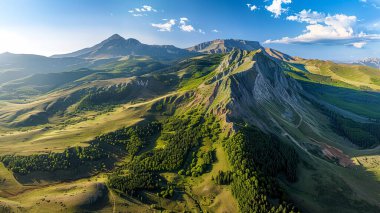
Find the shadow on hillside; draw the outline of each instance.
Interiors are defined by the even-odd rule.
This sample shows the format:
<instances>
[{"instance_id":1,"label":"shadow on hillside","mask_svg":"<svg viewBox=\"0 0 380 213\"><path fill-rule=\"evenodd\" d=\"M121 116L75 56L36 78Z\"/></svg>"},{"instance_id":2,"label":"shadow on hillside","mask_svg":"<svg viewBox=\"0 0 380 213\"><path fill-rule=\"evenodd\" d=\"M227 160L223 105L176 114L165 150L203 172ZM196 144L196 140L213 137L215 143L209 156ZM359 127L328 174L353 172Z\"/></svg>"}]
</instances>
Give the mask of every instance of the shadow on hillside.
<instances>
[{"instance_id":1,"label":"shadow on hillside","mask_svg":"<svg viewBox=\"0 0 380 213\"><path fill-rule=\"evenodd\" d=\"M317 100L323 101L347 111L362 116L370 118L371 121L375 121L380 122L380 92L358 90L340 87L333 86L317 83L299 81L301 84L304 90L313 95Z\"/></svg>"},{"instance_id":2,"label":"shadow on hillside","mask_svg":"<svg viewBox=\"0 0 380 213\"><path fill-rule=\"evenodd\" d=\"M304 64L296 63L295 63L287 62L294 67L295 67L300 70L306 73L311 73L306 69Z\"/></svg>"},{"instance_id":3,"label":"shadow on hillside","mask_svg":"<svg viewBox=\"0 0 380 213\"><path fill-rule=\"evenodd\" d=\"M41 185L58 182L75 180L88 177L93 176L100 172L100 171L107 170L111 169L117 159L108 159L106 160L102 160L94 161L90 163L87 163L83 165L65 170L59 170L50 172L46 171L37 171L24 175L14 173L14 176L18 182L24 185Z\"/></svg>"}]
</instances>

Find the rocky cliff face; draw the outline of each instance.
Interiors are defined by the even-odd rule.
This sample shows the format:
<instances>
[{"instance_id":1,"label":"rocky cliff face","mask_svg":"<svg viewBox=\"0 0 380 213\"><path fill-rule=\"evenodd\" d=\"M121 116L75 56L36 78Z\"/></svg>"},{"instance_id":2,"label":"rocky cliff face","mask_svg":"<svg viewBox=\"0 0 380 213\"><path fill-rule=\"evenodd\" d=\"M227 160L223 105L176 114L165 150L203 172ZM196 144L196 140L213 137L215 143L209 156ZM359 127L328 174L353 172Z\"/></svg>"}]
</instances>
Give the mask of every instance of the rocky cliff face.
<instances>
[{"instance_id":1,"label":"rocky cliff face","mask_svg":"<svg viewBox=\"0 0 380 213\"><path fill-rule=\"evenodd\" d=\"M224 118L227 125L236 130L236 124L241 124L248 123L258 127L265 131L272 131L282 130L275 133L287 134L284 128L283 130L284 123L295 127L305 121L313 124L315 119L310 116L309 106L301 96L302 88L295 80L285 75L280 65L262 50L253 51L235 50L226 56L218 68L214 77L203 84L199 90L194 102L202 102L207 107L209 111Z\"/></svg>"},{"instance_id":2,"label":"rocky cliff face","mask_svg":"<svg viewBox=\"0 0 380 213\"><path fill-rule=\"evenodd\" d=\"M207 54L222 53L226 53L230 52L235 49L246 50L250 51L257 50L262 48L259 42L254 41L250 41L233 39L219 39L211 41L202 43L192 47L186 49L195 52L205 53Z\"/></svg>"},{"instance_id":3,"label":"rocky cliff face","mask_svg":"<svg viewBox=\"0 0 380 213\"><path fill-rule=\"evenodd\" d=\"M380 58L369 58L361 60L360 60L354 63L354 64L358 64L372 67L380 69Z\"/></svg>"}]
</instances>

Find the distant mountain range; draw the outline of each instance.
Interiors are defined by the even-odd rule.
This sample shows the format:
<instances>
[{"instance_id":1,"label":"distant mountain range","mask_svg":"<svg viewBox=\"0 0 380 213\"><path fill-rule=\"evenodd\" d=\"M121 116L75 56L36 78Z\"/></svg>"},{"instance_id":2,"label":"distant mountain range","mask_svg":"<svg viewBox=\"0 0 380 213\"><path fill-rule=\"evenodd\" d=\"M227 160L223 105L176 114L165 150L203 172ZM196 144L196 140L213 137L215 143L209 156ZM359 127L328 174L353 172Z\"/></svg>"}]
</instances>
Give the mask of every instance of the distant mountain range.
<instances>
[{"instance_id":1,"label":"distant mountain range","mask_svg":"<svg viewBox=\"0 0 380 213\"><path fill-rule=\"evenodd\" d=\"M84 67L89 67L95 64L88 60L77 58L70 57L68 58L52 58L38 55L26 54L20 54L4 53L0 55L0 83L3 83L7 81L26 76L37 73L46 73L61 72L73 70L78 69Z\"/></svg>"},{"instance_id":2,"label":"distant mountain range","mask_svg":"<svg viewBox=\"0 0 380 213\"><path fill-rule=\"evenodd\" d=\"M380 58L369 58L361 60L355 62L353 63L358 64L368 66L380 69Z\"/></svg>"},{"instance_id":3,"label":"distant mountain range","mask_svg":"<svg viewBox=\"0 0 380 213\"><path fill-rule=\"evenodd\" d=\"M82 49L71 53L55 55L50 57L28 54L18 54L6 53L0 54L0 84L16 79L39 73L55 73L59 72L70 71L81 68L91 68L117 61L126 56L140 56L147 57L154 60L166 62L174 61L202 54L225 53L232 51L234 49L249 50L256 50L262 48L259 42L232 39L222 40L220 39L199 44L193 47L186 49L178 48L172 45L152 45L144 44L137 40L132 38L126 39L117 34L115 34L99 43L91 47Z\"/></svg>"},{"instance_id":4,"label":"distant mountain range","mask_svg":"<svg viewBox=\"0 0 380 213\"><path fill-rule=\"evenodd\" d=\"M71 53L60 55L54 55L51 57L55 58L74 57L85 59L103 59L116 58L123 57L128 55L143 56L148 56L154 59L163 60L175 60L179 58L187 57L193 55L197 55L192 52L176 47L172 45L150 45L144 44L133 38L126 39L117 34L112 35L112 36L98 44L89 48L82 49Z\"/></svg>"},{"instance_id":5,"label":"distant mountain range","mask_svg":"<svg viewBox=\"0 0 380 213\"><path fill-rule=\"evenodd\" d=\"M291 61L296 59L290 56L273 49L262 47L259 42L236 39L218 39L206 42L184 49L179 48L172 45L152 45L144 44L137 40L132 38L126 39L116 33L114 35L91 47L82 49L71 53L54 55L50 57L28 54L18 54L6 53L0 54L0 84L13 80L34 74L43 73L55 73L75 70L81 68L95 68L109 63L116 62L126 56L139 56L148 58L162 62L172 62L186 58L203 54L226 54L236 49L249 51L258 50L263 50L264 54L276 59L284 61ZM380 58L368 58L370 59L361 60L353 63L368 66L376 68L380 68Z\"/></svg>"},{"instance_id":6,"label":"distant mountain range","mask_svg":"<svg viewBox=\"0 0 380 213\"><path fill-rule=\"evenodd\" d=\"M251 51L261 49L262 47L259 42L255 41L250 41L234 39L219 39L211 41L202 43L189 48L187 48L187 50L195 52L205 53L209 54L222 53L226 53L230 52L234 49L237 49Z\"/></svg>"}]
</instances>

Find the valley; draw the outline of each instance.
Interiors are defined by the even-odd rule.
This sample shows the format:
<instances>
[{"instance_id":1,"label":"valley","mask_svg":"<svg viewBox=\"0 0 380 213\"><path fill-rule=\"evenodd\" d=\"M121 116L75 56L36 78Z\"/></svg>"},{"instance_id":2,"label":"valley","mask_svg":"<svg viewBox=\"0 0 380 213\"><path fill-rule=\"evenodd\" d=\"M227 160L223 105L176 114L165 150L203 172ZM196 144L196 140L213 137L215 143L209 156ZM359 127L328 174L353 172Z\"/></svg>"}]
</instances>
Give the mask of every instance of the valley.
<instances>
[{"instance_id":1,"label":"valley","mask_svg":"<svg viewBox=\"0 0 380 213\"><path fill-rule=\"evenodd\" d=\"M380 115L379 70L361 65L340 64L329 61L304 59L287 55L276 50L262 47L258 42L231 39L210 41L183 50L170 45L147 45L136 40L114 35L94 46L68 54L49 57L49 61L73 59L91 64L48 72L31 70L29 74L0 82L0 211L9 212L256 212L378 212L380 208ZM25 66L24 62L14 67Z\"/></svg>"}]
</instances>

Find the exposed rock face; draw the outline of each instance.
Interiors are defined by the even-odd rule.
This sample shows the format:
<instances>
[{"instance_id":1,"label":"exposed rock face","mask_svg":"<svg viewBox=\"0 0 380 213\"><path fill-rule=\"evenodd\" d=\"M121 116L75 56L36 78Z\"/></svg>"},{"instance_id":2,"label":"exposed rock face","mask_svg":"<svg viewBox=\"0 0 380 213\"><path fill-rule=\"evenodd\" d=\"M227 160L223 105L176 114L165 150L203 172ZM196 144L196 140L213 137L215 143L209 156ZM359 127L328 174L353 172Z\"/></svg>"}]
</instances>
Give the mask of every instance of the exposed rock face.
<instances>
[{"instance_id":1,"label":"exposed rock face","mask_svg":"<svg viewBox=\"0 0 380 213\"><path fill-rule=\"evenodd\" d=\"M379 69L380 69L380 58L369 58L361 60L360 60L354 63L357 64L373 67Z\"/></svg>"},{"instance_id":2,"label":"exposed rock face","mask_svg":"<svg viewBox=\"0 0 380 213\"><path fill-rule=\"evenodd\" d=\"M254 41L250 41L233 39L219 39L211 41L202 43L192 47L186 49L191 51L209 54L220 53L226 53L230 52L235 49L246 50L250 51L257 50L262 48L259 42Z\"/></svg>"},{"instance_id":3,"label":"exposed rock face","mask_svg":"<svg viewBox=\"0 0 380 213\"><path fill-rule=\"evenodd\" d=\"M265 53L272 58L276 59L276 60L288 62L295 61L297 60L297 58L283 53L279 51L269 48L265 48Z\"/></svg>"},{"instance_id":4,"label":"exposed rock face","mask_svg":"<svg viewBox=\"0 0 380 213\"><path fill-rule=\"evenodd\" d=\"M261 50L255 51L235 50L228 54L217 69L216 74L213 78L200 87L198 97L194 100L202 100L205 104L209 111L225 118L226 124L230 123L232 128L235 129L234 123L248 123L256 126L265 131L271 131L281 129L280 121L282 120L295 126L299 125L302 119L305 119L312 123L314 119L309 119L307 115L310 114L307 110L306 104L300 94L302 87L293 79L286 76L281 67L276 61ZM202 99L201 97L208 97Z\"/></svg>"}]
</instances>

